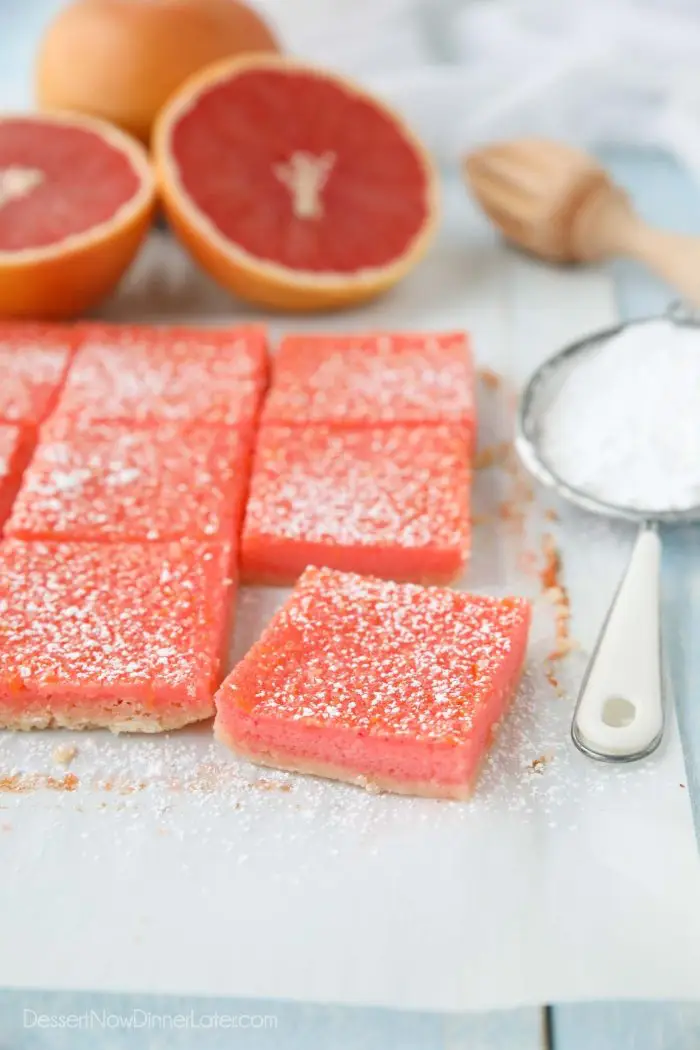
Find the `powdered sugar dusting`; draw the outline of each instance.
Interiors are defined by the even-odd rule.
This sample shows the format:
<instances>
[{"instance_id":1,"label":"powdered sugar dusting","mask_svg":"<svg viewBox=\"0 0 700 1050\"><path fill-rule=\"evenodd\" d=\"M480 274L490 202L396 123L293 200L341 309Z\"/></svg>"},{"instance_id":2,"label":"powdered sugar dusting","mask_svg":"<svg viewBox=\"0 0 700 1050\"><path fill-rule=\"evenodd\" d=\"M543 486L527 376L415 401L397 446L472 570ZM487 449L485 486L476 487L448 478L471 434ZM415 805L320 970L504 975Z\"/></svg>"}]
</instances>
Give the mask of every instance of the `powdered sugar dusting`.
<instances>
[{"instance_id":1,"label":"powdered sugar dusting","mask_svg":"<svg viewBox=\"0 0 700 1050\"><path fill-rule=\"evenodd\" d=\"M440 741L454 746L470 739L476 717L489 721L488 707L499 704L503 689L519 671L519 657L526 634L529 613L525 601L464 595L444 588L426 588L322 570L307 570L288 602L244 661L238 665L219 694L219 709L224 725L237 708L258 718L275 718L312 727L330 725L357 733L408 737L412 741Z\"/></svg>"},{"instance_id":2,"label":"powdered sugar dusting","mask_svg":"<svg viewBox=\"0 0 700 1050\"><path fill-rule=\"evenodd\" d=\"M263 417L266 422L355 424L359 422L386 423L456 422L472 426L474 422L474 386L473 367L466 337L463 333L421 334L386 334L337 336L291 335L283 340L276 362L273 387L264 409Z\"/></svg>"},{"instance_id":3,"label":"powdered sugar dusting","mask_svg":"<svg viewBox=\"0 0 700 1050\"><path fill-rule=\"evenodd\" d=\"M77 328L58 325L40 325L2 322L0 329L0 420L36 424L46 417L67 370L72 351L78 340Z\"/></svg>"},{"instance_id":4,"label":"powdered sugar dusting","mask_svg":"<svg viewBox=\"0 0 700 1050\"><path fill-rule=\"evenodd\" d=\"M87 326L85 341L76 357L57 410L69 418L148 423L194 421L232 425L251 422L256 415L265 381L266 349L264 329L253 326L228 330L185 328L152 328L95 325Z\"/></svg>"},{"instance_id":5,"label":"powdered sugar dusting","mask_svg":"<svg viewBox=\"0 0 700 1050\"><path fill-rule=\"evenodd\" d=\"M121 425L92 423L79 428L50 425L42 429L40 442L14 505L6 534L25 539L38 538L81 540L129 540L227 537L233 534L242 511L247 482L250 436L243 430L193 426L186 429L167 424L146 431Z\"/></svg>"},{"instance_id":6,"label":"powdered sugar dusting","mask_svg":"<svg viewBox=\"0 0 700 1050\"><path fill-rule=\"evenodd\" d=\"M541 453L548 464L571 486L615 505L653 511L683 510L700 505L700 328L657 320L633 325L578 357L545 408L541 421Z\"/></svg>"},{"instance_id":7,"label":"powdered sugar dusting","mask_svg":"<svg viewBox=\"0 0 700 1050\"><path fill-rule=\"evenodd\" d=\"M132 709L148 729L148 719L157 720L161 711L180 711L182 722L211 713L212 684L217 670L228 601L227 575L231 557L228 545L183 544L115 545L25 543L9 539L0 548L0 613L3 641L0 651L0 720L5 724L83 724L115 724Z\"/></svg>"},{"instance_id":8,"label":"powdered sugar dusting","mask_svg":"<svg viewBox=\"0 0 700 1050\"><path fill-rule=\"evenodd\" d=\"M409 549L434 546L454 550L459 557L467 554L469 539L469 493L470 477L468 439L460 427L394 427L339 431L324 427L305 428L265 425L259 433L243 542L267 537L311 543L315 542L350 547L354 545Z\"/></svg>"}]
</instances>

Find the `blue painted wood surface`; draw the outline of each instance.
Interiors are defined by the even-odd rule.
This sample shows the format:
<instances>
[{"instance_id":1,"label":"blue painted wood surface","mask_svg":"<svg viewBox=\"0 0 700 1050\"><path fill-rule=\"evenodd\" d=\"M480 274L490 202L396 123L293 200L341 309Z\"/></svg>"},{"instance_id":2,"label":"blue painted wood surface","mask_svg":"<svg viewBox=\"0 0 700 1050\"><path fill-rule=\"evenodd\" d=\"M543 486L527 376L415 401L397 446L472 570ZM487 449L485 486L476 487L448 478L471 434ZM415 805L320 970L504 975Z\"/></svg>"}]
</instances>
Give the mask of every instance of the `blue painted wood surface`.
<instances>
[{"instance_id":1,"label":"blue painted wood surface","mask_svg":"<svg viewBox=\"0 0 700 1050\"><path fill-rule=\"evenodd\" d=\"M557 1050L697 1050L700 1046L700 1007L696 1004L674 1004L666 1006L641 1003L627 1005L611 1003L597 1006L573 1006L555 1011L553 1028L554 1046Z\"/></svg>"},{"instance_id":2,"label":"blue painted wood surface","mask_svg":"<svg viewBox=\"0 0 700 1050\"><path fill-rule=\"evenodd\" d=\"M543 1050L541 1012L533 1009L486 1015L457 1016L273 1002L124 995L0 991L0 1050L167 1050L286 1050L414 1050ZM235 1015L244 1027L211 1028L207 1018ZM74 1017L73 1028L39 1027L41 1017L48 1026L54 1018ZM174 1017L182 1017L179 1028Z\"/></svg>"},{"instance_id":3,"label":"blue painted wood surface","mask_svg":"<svg viewBox=\"0 0 700 1050\"><path fill-rule=\"evenodd\" d=\"M700 833L700 632L700 527L684 528L665 533L664 576L666 638L670 656L696 826ZM604 1004L556 1007L552 1018L555 1050L700 1050L700 1004ZM605 159L619 181L627 188L643 215L652 222L680 232L700 234L700 194L693 180L665 154L611 150L605 152ZM626 319L662 312L674 296L673 291L632 263L623 262L614 264L621 313Z\"/></svg>"}]
</instances>

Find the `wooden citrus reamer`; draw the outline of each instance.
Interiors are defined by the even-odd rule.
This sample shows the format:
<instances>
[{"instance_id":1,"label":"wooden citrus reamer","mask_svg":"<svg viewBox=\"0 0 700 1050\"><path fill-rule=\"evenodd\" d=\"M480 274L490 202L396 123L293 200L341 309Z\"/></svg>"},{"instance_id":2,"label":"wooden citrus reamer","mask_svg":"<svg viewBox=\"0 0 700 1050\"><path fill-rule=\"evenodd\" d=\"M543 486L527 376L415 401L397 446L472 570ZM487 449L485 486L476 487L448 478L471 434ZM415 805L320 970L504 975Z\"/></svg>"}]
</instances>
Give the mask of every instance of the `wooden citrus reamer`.
<instances>
[{"instance_id":1,"label":"wooden citrus reamer","mask_svg":"<svg viewBox=\"0 0 700 1050\"><path fill-rule=\"evenodd\" d=\"M508 239L542 258L555 262L589 262L620 256L631 258L643 263L695 305L700 305L700 238L667 232L650 227L636 214L626 194L594 159L581 150L545 139L525 138L510 142L494 144L471 152L464 160L465 177L481 207Z\"/></svg>"}]
</instances>

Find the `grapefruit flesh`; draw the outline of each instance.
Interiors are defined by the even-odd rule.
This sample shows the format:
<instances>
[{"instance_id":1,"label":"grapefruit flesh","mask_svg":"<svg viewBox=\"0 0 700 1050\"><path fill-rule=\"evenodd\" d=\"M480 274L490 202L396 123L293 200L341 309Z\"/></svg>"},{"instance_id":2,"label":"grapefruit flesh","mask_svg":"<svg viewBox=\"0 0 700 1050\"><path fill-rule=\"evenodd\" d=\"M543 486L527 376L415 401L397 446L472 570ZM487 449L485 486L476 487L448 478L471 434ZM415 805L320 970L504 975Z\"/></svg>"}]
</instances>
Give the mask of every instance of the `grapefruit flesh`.
<instances>
[{"instance_id":1,"label":"grapefruit flesh","mask_svg":"<svg viewBox=\"0 0 700 1050\"><path fill-rule=\"evenodd\" d=\"M433 167L419 143L398 118L362 90L340 78L277 56L252 56L214 67L186 85L163 111L155 135L155 153L163 201L173 227L203 266L221 283L245 299L283 309L321 309L367 299L395 283L417 262L428 246L435 223L438 191Z\"/></svg>"},{"instance_id":2,"label":"grapefruit flesh","mask_svg":"<svg viewBox=\"0 0 700 1050\"><path fill-rule=\"evenodd\" d=\"M101 122L65 115L0 116L0 317L58 319L77 316L103 298L115 286L135 254L150 224L154 199L154 184L146 154L137 143Z\"/></svg>"}]
</instances>

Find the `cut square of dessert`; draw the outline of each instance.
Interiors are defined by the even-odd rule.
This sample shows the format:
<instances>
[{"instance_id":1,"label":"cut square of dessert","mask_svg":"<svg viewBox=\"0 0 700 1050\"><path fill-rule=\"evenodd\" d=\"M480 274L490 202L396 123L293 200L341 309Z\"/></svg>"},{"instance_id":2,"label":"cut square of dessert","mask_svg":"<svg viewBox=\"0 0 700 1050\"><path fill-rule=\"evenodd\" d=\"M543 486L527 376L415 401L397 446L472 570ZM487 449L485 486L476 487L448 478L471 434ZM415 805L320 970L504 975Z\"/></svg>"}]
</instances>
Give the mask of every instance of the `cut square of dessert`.
<instances>
[{"instance_id":1,"label":"cut square of dessert","mask_svg":"<svg viewBox=\"0 0 700 1050\"><path fill-rule=\"evenodd\" d=\"M11 511L21 482L23 472L30 457L33 446L33 430L9 424L0 424L0 533Z\"/></svg>"},{"instance_id":2,"label":"cut square of dessert","mask_svg":"<svg viewBox=\"0 0 700 1050\"><path fill-rule=\"evenodd\" d=\"M447 582L457 577L466 563L470 539L469 503L471 478L468 454L460 427L439 426L385 427L344 430L320 427L305 428L268 425L259 434L241 544L241 572L246 581L280 585L294 581L308 564L394 579L421 582Z\"/></svg>"},{"instance_id":3,"label":"cut square of dessert","mask_svg":"<svg viewBox=\"0 0 700 1050\"><path fill-rule=\"evenodd\" d=\"M48 416L54 405L68 369L73 352L80 339L79 328L67 325L12 322L0 322L0 421L36 426Z\"/></svg>"},{"instance_id":4,"label":"cut square of dessert","mask_svg":"<svg viewBox=\"0 0 700 1050\"><path fill-rule=\"evenodd\" d=\"M85 325L83 343L77 354L57 410L64 417L81 420L122 422L139 425L167 422L195 422L224 425L247 425L256 419L266 382L266 346L264 329L254 326L226 330L131 326Z\"/></svg>"},{"instance_id":5,"label":"cut square of dessert","mask_svg":"<svg viewBox=\"0 0 700 1050\"><path fill-rule=\"evenodd\" d=\"M530 603L520 598L497 599L310 568L304 573L293 593L240 663L234 668L216 695L215 735L236 752L264 765L348 781L371 789L444 798L467 798L498 726L512 700L523 669L530 619Z\"/></svg>"},{"instance_id":6,"label":"cut square of dessert","mask_svg":"<svg viewBox=\"0 0 700 1050\"><path fill-rule=\"evenodd\" d=\"M473 365L468 338L464 333L384 334L369 335L292 335L283 340L274 367L273 385L263 411L263 422L294 424L329 424L343 426L420 423L459 423L475 433L475 389Z\"/></svg>"},{"instance_id":7,"label":"cut square of dessert","mask_svg":"<svg viewBox=\"0 0 700 1050\"><path fill-rule=\"evenodd\" d=\"M169 544L62 544L6 540L0 547L0 597L2 641L0 648L0 728L107 727L114 731L162 731L207 718L213 713L212 697L219 680L228 626L232 582L229 575L231 553L226 544L173 543Z\"/></svg>"},{"instance_id":8,"label":"cut square of dessert","mask_svg":"<svg viewBox=\"0 0 700 1050\"><path fill-rule=\"evenodd\" d=\"M204 426L180 427L168 424L156 428L136 429L101 422L74 427L58 420L42 427L41 438L25 476L7 527L7 535L25 539L100 541L156 541L188 537L192 539L230 539L239 534L250 471L251 436L244 430Z\"/></svg>"}]
</instances>

